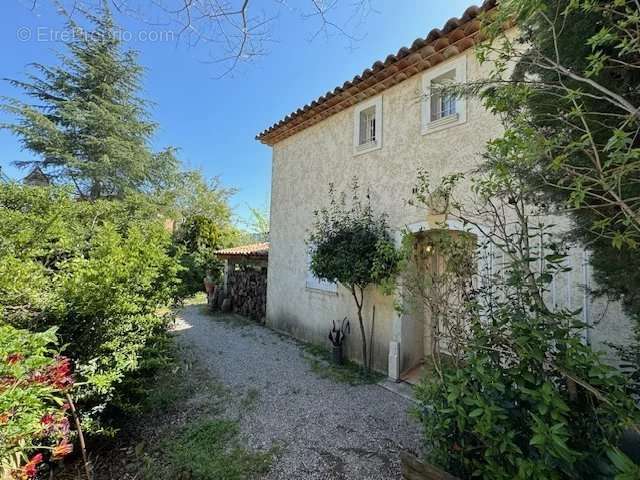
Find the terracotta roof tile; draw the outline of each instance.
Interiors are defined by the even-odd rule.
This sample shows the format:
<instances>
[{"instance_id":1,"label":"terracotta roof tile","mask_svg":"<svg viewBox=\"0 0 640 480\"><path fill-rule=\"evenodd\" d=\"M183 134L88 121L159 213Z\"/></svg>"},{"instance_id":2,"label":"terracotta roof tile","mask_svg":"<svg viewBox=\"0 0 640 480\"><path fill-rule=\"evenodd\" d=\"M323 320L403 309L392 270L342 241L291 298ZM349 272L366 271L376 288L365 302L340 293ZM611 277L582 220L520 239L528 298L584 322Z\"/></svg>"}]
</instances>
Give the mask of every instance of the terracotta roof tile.
<instances>
[{"instance_id":1,"label":"terracotta roof tile","mask_svg":"<svg viewBox=\"0 0 640 480\"><path fill-rule=\"evenodd\" d=\"M269 242L261 242L263 243L258 243L234 247L231 248L218 250L214 252L216 255L223 256L268 256L269 246Z\"/></svg>"},{"instance_id":2,"label":"terracotta roof tile","mask_svg":"<svg viewBox=\"0 0 640 480\"><path fill-rule=\"evenodd\" d=\"M272 145L331 116L408 78L466 50L482 40L480 32L480 23L477 17L483 12L490 10L496 6L496 0L485 0L481 6L470 6L460 18L452 18L447 21L442 29L432 29L425 38L417 38L410 47L403 47L395 54L388 55L384 61L377 61L359 75L321 96L317 99L292 113L257 135L256 139L267 145Z\"/></svg>"}]
</instances>

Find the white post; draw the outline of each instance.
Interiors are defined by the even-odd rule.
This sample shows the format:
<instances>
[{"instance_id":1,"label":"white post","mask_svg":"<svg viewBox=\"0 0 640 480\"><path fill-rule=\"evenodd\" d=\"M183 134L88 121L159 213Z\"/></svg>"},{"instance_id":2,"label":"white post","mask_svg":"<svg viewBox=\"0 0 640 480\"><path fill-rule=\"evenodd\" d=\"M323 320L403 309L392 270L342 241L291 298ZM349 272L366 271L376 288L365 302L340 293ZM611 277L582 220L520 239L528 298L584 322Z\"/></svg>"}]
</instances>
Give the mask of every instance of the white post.
<instances>
[{"instance_id":1,"label":"white post","mask_svg":"<svg viewBox=\"0 0 640 480\"><path fill-rule=\"evenodd\" d=\"M391 341L389 345L388 372L388 377L392 380L396 382L400 381L400 342L395 341Z\"/></svg>"}]
</instances>

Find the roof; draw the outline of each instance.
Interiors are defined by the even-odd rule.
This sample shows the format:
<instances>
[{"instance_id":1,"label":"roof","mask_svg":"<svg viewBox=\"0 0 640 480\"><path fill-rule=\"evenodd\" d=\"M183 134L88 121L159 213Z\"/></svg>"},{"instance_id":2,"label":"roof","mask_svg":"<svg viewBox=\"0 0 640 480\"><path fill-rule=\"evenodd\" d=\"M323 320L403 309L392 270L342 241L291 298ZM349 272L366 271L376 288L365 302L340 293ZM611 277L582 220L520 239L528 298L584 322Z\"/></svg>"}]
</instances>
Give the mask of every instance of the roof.
<instances>
[{"instance_id":1,"label":"roof","mask_svg":"<svg viewBox=\"0 0 640 480\"><path fill-rule=\"evenodd\" d=\"M30 172L29 174L24 177L23 182L25 185L38 186L46 186L50 184L50 180L48 176L43 172L39 166L35 166Z\"/></svg>"},{"instance_id":2,"label":"roof","mask_svg":"<svg viewBox=\"0 0 640 480\"><path fill-rule=\"evenodd\" d=\"M461 18L452 18L447 21L442 29L432 29L425 38L417 38L410 47L403 47L395 55L391 54L383 61L378 61L359 75L294 112L257 135L256 139L267 145L273 145L298 132L318 123L326 118L379 93L408 78L466 50L482 40L478 16L483 12L490 10L496 6L496 0L485 0L481 6L472 6L466 9Z\"/></svg>"},{"instance_id":3,"label":"roof","mask_svg":"<svg viewBox=\"0 0 640 480\"><path fill-rule=\"evenodd\" d=\"M269 242L261 242L263 243L258 243L234 247L215 251L214 253L219 256L240 256L263 257L267 257L269 249Z\"/></svg>"}]
</instances>

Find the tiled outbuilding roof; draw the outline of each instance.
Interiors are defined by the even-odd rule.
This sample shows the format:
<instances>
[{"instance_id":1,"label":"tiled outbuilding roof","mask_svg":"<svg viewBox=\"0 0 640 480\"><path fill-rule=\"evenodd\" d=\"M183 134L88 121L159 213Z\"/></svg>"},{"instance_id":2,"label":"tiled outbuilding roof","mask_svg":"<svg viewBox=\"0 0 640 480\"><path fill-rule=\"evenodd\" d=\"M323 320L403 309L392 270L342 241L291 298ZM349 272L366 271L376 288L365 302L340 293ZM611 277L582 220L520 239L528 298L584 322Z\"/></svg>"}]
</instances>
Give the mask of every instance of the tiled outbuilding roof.
<instances>
[{"instance_id":1,"label":"tiled outbuilding roof","mask_svg":"<svg viewBox=\"0 0 640 480\"><path fill-rule=\"evenodd\" d=\"M470 6L460 18L450 18L442 29L432 29L425 38L417 38L410 47L403 47L395 55L391 54L384 61L378 61L360 74L291 114L257 135L256 139L265 144L272 145L300 131L318 123L328 117L379 93L404 80L470 48L481 40L479 15L483 12L490 10L496 6L496 0L485 0L481 6Z\"/></svg>"},{"instance_id":2,"label":"tiled outbuilding roof","mask_svg":"<svg viewBox=\"0 0 640 480\"><path fill-rule=\"evenodd\" d=\"M219 256L239 256L262 257L267 257L269 249L269 242L261 242L263 243L258 243L234 247L215 251L214 253Z\"/></svg>"}]
</instances>

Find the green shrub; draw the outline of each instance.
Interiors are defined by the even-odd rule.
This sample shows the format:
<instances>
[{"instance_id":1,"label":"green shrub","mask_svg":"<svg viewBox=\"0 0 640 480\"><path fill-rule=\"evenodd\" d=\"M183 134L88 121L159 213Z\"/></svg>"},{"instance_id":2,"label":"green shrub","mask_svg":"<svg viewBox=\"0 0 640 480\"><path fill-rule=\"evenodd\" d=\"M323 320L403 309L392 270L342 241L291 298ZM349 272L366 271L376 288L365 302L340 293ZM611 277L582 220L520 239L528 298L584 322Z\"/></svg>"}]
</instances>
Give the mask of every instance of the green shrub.
<instances>
[{"instance_id":1,"label":"green shrub","mask_svg":"<svg viewBox=\"0 0 640 480\"><path fill-rule=\"evenodd\" d=\"M420 417L425 428L425 438L432 449L428 459L462 478L535 479L609 478L613 471L607 456L621 436L624 428L634 426L635 406L626 393L624 378L614 369L603 364L596 353L582 343L573 316L565 313L532 313L529 305L513 301L496 304L485 324L477 318L472 323L473 332L462 363L455 366L442 363L442 377L435 375L421 384L416 391L416 397L423 406Z\"/></svg>"},{"instance_id":2,"label":"green shrub","mask_svg":"<svg viewBox=\"0 0 640 480\"><path fill-rule=\"evenodd\" d=\"M113 385L121 381L125 374L138 368L138 359L147 342L152 336L165 329L169 317L159 314L159 308L167 305L173 296L178 268L175 260L168 255L169 238L159 225L152 225L148 228L132 227L126 235L119 234L112 225L107 224L97 229L91 241L85 257L77 257L64 262L58 275L58 295L64 300L52 316L55 323L60 325L60 337L68 343L67 352L80 362L82 371L89 383L87 390L103 395L108 394Z\"/></svg>"},{"instance_id":3,"label":"green shrub","mask_svg":"<svg viewBox=\"0 0 640 480\"><path fill-rule=\"evenodd\" d=\"M139 352L137 369L127 375L114 391L104 416L117 425L128 417L138 416L144 413L164 414L168 408L186 397L182 383L175 380L176 375L183 375L186 370L185 363L180 357L175 338L170 332L161 331L148 339L143 349Z\"/></svg>"},{"instance_id":4,"label":"green shrub","mask_svg":"<svg viewBox=\"0 0 640 480\"><path fill-rule=\"evenodd\" d=\"M161 218L148 202L137 198L120 201L77 201L66 189L25 187L11 184L0 186L0 273L0 313L2 323L39 332L56 326L65 354L76 361L82 385L80 393L85 409L91 407L95 413L112 397L115 388L128 374L138 369L140 356L152 338L164 330L170 317L162 313L175 297L180 267L176 259L170 255L171 236L163 227Z\"/></svg>"}]
</instances>

